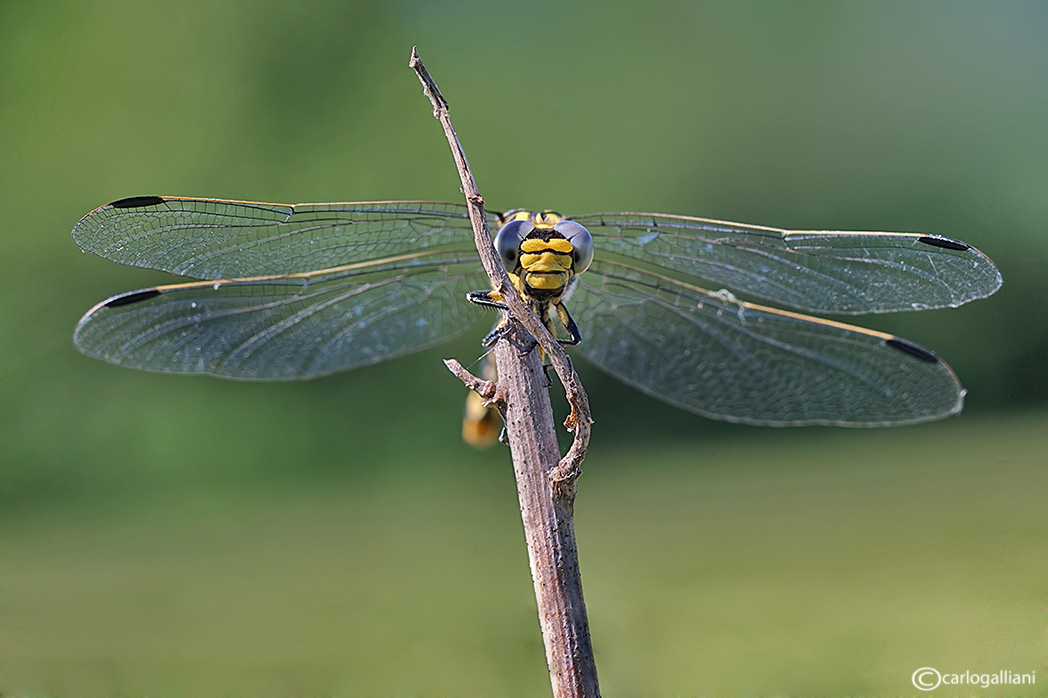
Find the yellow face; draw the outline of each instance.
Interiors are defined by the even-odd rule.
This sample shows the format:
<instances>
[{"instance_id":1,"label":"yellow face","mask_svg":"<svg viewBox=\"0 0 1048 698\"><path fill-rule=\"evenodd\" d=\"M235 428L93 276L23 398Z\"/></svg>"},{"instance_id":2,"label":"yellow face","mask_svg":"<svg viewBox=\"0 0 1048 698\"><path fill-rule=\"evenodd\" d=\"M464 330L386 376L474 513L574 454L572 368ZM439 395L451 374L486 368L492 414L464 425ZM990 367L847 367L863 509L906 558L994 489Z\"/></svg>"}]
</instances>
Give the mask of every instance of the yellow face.
<instances>
[{"instance_id":1,"label":"yellow face","mask_svg":"<svg viewBox=\"0 0 1048 698\"><path fill-rule=\"evenodd\" d=\"M571 276L573 264L573 245L565 238L551 238L547 241L540 238L525 239L521 244L519 263L522 270L525 284L532 289L543 291L556 291L564 288Z\"/></svg>"},{"instance_id":2,"label":"yellow face","mask_svg":"<svg viewBox=\"0 0 1048 698\"><path fill-rule=\"evenodd\" d=\"M592 242L588 232L581 226L552 211L535 212L516 210L503 215L504 224L496 239L496 246L518 289L525 297L536 296L547 298L557 296L565 290L573 275L584 270L592 256ZM580 265L580 253L584 264Z\"/></svg>"}]
</instances>

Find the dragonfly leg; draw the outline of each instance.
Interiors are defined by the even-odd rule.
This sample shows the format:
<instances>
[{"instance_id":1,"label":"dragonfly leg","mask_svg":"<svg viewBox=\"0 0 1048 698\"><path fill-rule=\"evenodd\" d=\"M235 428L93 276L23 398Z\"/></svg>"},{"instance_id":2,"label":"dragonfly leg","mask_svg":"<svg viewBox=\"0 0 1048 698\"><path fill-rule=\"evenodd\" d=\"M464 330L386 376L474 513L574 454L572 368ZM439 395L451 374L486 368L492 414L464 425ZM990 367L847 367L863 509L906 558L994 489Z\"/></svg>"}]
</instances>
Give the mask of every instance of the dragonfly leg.
<instances>
[{"instance_id":1,"label":"dragonfly leg","mask_svg":"<svg viewBox=\"0 0 1048 698\"><path fill-rule=\"evenodd\" d=\"M542 366L545 379L545 386L548 390L548 388L552 387L553 383L550 373L551 364L544 360Z\"/></svg>"},{"instance_id":2,"label":"dragonfly leg","mask_svg":"<svg viewBox=\"0 0 1048 698\"><path fill-rule=\"evenodd\" d=\"M483 307L492 308L504 311L508 310L507 306L501 301L501 296L494 291L473 291L466 294L466 298L470 302ZM492 346L501 338L507 335L509 325L504 317L483 339L481 343L483 347L488 348Z\"/></svg>"},{"instance_id":3,"label":"dragonfly leg","mask_svg":"<svg viewBox=\"0 0 1048 698\"><path fill-rule=\"evenodd\" d=\"M466 294L467 300L475 304L485 307L495 308L501 310L508 310L507 306L502 301L501 296L494 291L473 291Z\"/></svg>"},{"instance_id":4,"label":"dragonfly leg","mask_svg":"<svg viewBox=\"0 0 1048 698\"><path fill-rule=\"evenodd\" d=\"M558 340L560 344L572 346L577 345L582 341L581 334L578 327L566 308L562 303L556 303L554 306L559 319L570 336L569 339Z\"/></svg>"},{"instance_id":5,"label":"dragonfly leg","mask_svg":"<svg viewBox=\"0 0 1048 698\"><path fill-rule=\"evenodd\" d=\"M490 348L500 339L507 336L510 332L508 323L500 322L483 338L481 343L483 347Z\"/></svg>"}]
</instances>

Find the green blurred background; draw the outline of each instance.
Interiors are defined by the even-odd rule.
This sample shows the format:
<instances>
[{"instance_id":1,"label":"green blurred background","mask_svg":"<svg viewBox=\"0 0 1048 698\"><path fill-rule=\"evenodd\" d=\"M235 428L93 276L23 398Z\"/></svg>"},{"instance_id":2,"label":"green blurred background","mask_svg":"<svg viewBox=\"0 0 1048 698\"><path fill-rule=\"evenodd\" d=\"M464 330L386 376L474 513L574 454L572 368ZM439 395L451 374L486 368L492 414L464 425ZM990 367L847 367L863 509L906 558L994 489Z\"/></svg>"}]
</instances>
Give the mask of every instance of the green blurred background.
<instances>
[{"instance_id":1,"label":"green blurred background","mask_svg":"<svg viewBox=\"0 0 1048 698\"><path fill-rule=\"evenodd\" d=\"M1046 694L1045 628L1048 348L1048 89L1048 5L1042 2L694 3L300 2L205 0L170 3L0 1L0 251L3 261L0 390L0 691L6 695L303 696L535 696L549 691L511 469L504 448L474 453L457 440L463 387L439 365L444 355L475 361L487 316L471 336L420 355L307 384L253 384L131 372L81 357L70 344L73 325L92 304L114 293L164 281L162 274L118 267L78 251L68 234L80 215L115 198L145 193L297 201L461 197L447 146L406 60L415 43L446 96L483 193L492 208L553 208L568 213L625 210L665 211L795 228L900 230L946 234L973 243L1000 264L1006 284L996 296L960 309L871 319L867 324L932 347L951 363L970 392L960 418L898 430L771 430L713 423L663 406L581 365L597 421L576 510L581 560L602 686L606 695L906 695L913 670L1038 672L1039 686L1016 695Z\"/></svg>"}]
</instances>

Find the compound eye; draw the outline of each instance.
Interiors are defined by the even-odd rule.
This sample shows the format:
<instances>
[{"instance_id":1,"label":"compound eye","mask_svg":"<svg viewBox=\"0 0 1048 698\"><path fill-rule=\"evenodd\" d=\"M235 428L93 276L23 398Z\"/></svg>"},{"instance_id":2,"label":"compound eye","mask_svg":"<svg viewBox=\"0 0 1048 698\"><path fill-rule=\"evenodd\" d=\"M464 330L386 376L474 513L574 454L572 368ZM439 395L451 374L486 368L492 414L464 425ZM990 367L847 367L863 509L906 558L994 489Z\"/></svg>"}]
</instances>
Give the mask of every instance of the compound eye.
<instances>
[{"instance_id":1,"label":"compound eye","mask_svg":"<svg viewBox=\"0 0 1048 698\"><path fill-rule=\"evenodd\" d=\"M588 230L583 226L575 221L563 220L554 225L554 230L559 233L572 244L574 251L574 273L584 273L593 261L594 253L594 247L592 237Z\"/></svg>"},{"instance_id":2,"label":"compound eye","mask_svg":"<svg viewBox=\"0 0 1048 698\"><path fill-rule=\"evenodd\" d=\"M524 220L517 220L505 224L497 233L494 244L501 260L508 271L513 271L518 265L520 246L522 242L535 227L532 222Z\"/></svg>"}]
</instances>

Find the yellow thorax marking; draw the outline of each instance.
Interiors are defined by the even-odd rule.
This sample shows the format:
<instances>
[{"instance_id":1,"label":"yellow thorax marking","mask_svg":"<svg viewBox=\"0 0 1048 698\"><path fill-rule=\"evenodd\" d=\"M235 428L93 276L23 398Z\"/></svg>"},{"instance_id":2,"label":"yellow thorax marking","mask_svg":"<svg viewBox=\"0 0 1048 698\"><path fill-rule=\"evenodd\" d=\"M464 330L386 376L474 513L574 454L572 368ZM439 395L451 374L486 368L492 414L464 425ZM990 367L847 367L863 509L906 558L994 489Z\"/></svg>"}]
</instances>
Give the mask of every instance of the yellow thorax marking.
<instances>
[{"instance_id":1,"label":"yellow thorax marking","mask_svg":"<svg viewBox=\"0 0 1048 698\"><path fill-rule=\"evenodd\" d=\"M563 216L553 211L548 211L534 212L521 209L503 214L503 218L504 222L519 221L530 221L538 228L551 228L557 223L563 219Z\"/></svg>"}]
</instances>

